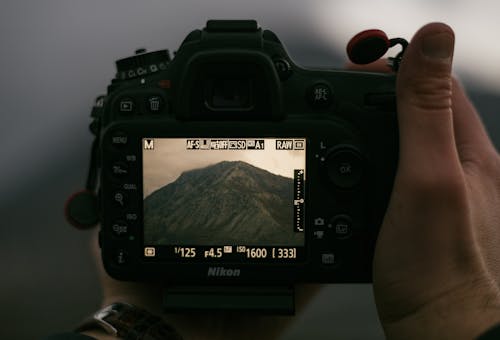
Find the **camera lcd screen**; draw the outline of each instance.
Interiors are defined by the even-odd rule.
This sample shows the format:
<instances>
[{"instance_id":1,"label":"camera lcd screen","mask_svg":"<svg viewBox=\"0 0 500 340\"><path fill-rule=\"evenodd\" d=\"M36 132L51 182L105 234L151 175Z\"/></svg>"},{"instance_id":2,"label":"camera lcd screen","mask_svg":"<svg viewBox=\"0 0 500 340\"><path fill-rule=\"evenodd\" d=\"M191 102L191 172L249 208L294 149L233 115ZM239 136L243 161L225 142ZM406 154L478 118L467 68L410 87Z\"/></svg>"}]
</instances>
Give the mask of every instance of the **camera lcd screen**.
<instances>
[{"instance_id":1,"label":"camera lcd screen","mask_svg":"<svg viewBox=\"0 0 500 340\"><path fill-rule=\"evenodd\" d=\"M247 259L270 260L299 260L304 252L306 145L306 138L142 138L143 177L143 203L144 257L149 258L204 260L242 260Z\"/></svg>"}]
</instances>

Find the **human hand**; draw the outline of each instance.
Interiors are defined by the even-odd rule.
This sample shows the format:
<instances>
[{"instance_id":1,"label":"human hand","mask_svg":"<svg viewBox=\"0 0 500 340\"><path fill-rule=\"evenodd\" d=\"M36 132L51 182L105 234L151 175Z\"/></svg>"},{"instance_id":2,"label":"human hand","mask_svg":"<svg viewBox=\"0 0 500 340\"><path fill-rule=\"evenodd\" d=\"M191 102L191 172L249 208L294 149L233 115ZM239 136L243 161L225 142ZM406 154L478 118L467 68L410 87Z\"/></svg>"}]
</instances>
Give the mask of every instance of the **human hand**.
<instances>
[{"instance_id":1,"label":"human hand","mask_svg":"<svg viewBox=\"0 0 500 340\"><path fill-rule=\"evenodd\" d=\"M500 272L500 250L497 246L500 242L500 158L485 131L475 110L458 83L451 76L451 53L436 48L447 46L453 49L453 32L446 26L432 23L418 32L407 50L399 71L397 87L400 134L400 155L397 175L390 203L377 243L374 262L374 292L381 322L389 339L430 339L437 338L471 339L500 319L500 296L499 292ZM188 339L274 338L292 321L291 317L263 317L212 313L186 316L166 315L164 319ZM99 258L98 263L103 290L103 306L115 301L129 302L157 314L161 314L161 285L124 282L111 279L104 271ZM299 313L315 293L319 286L297 287L297 304ZM424 56L420 48L424 46L428 52L440 52L437 59ZM437 39L438 34L449 43L440 43ZM433 37L437 40L424 43L425 37Z\"/></svg>"},{"instance_id":2,"label":"human hand","mask_svg":"<svg viewBox=\"0 0 500 340\"><path fill-rule=\"evenodd\" d=\"M425 26L417 32L406 51L398 73L396 87L400 141L399 162L392 195L376 245L373 268L373 287L380 320L388 339L472 339L500 320L500 157L488 136L475 109L459 84L451 75L454 40L454 33L447 25L434 23ZM361 67L372 70L374 66Z\"/></svg>"},{"instance_id":3,"label":"human hand","mask_svg":"<svg viewBox=\"0 0 500 340\"><path fill-rule=\"evenodd\" d=\"M119 281L112 278L106 273L102 264L97 238L97 230L95 230L94 237L91 242L91 251L97 267L102 289L102 308L116 302L126 302L147 310L155 315L162 316L165 322L172 326L178 333L182 335L184 340L216 340L275 339L296 319L292 316L258 315L254 313L232 312L204 312L184 314L163 314L162 307L163 287L161 283ZM318 284L304 284L295 286L295 293L296 315L300 314L311 300L318 293L322 286ZM107 335L102 331L92 330L83 332L100 340L116 339L115 337Z\"/></svg>"}]
</instances>

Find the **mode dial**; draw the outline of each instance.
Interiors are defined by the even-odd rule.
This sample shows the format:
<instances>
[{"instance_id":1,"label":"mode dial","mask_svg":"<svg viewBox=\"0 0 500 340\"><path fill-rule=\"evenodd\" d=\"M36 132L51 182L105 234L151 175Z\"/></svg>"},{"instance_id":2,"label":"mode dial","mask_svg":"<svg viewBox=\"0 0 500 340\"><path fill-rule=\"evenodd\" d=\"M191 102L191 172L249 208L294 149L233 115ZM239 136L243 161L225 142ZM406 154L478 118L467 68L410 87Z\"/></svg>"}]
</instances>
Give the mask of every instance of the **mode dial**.
<instances>
[{"instance_id":1,"label":"mode dial","mask_svg":"<svg viewBox=\"0 0 500 340\"><path fill-rule=\"evenodd\" d=\"M166 70L170 60L170 55L168 50L161 50L153 52L148 52L144 49L139 49L134 56L129 57L116 61L116 66L117 70L116 79L121 80L125 80L139 77L143 77L153 73Z\"/></svg>"}]
</instances>

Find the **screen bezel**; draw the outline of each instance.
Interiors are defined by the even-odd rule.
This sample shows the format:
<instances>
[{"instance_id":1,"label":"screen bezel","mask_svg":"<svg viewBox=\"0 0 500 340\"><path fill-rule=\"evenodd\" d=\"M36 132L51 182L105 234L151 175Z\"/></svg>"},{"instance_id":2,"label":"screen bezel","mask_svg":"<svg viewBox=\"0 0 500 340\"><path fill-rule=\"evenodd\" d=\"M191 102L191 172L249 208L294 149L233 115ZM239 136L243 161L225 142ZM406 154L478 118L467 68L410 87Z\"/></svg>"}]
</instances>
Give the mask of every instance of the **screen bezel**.
<instances>
[{"instance_id":1,"label":"screen bezel","mask_svg":"<svg viewBox=\"0 0 500 340\"><path fill-rule=\"evenodd\" d=\"M333 245L330 240L318 241L313 237L315 219L319 217L348 211L355 216L363 217L368 215L361 212L369 198L362 189L347 195L337 195L328 184L321 159L326 156L328 149L337 145L353 145L362 148L355 129L341 120L333 119L313 121L300 117L278 122L247 121L243 122L198 121L194 122L164 121L159 116L157 121L138 119L113 123L104 130L101 141L103 150L102 163L103 169L108 169L117 158L122 159L129 154L137 160L129 164L134 169L130 181L137 181L138 190L142 195L142 159L139 140L146 136L163 137L180 137L193 136L210 138L211 136L234 137L250 136L271 137L305 136L308 141L306 154L307 182L306 190L307 202L306 206L305 255L304 261L291 263L228 263L223 266L240 270L242 274L235 277L206 275L215 264L186 262L158 262L144 261L142 256L143 248L142 241L137 238L117 238L110 228L119 212L114 206L110 196L116 187L124 184L123 180L110 179L109 170L105 170L101 185L102 195L101 205L104 212L100 241L104 266L108 274L118 280L149 281L162 281L183 284L197 283L216 284L243 284L307 282L343 282L340 280L364 280L365 276L357 278L359 266L362 265L369 269L369 263L358 263L361 257L347 259L350 263L339 266L326 266L321 263L321 252L325 249L332 249ZM358 235L355 239L342 241L342 248L361 247L361 243L365 242L366 236ZM115 134L129 136L127 145L114 146L110 141ZM116 263L117 251L126 251L127 259L125 264ZM364 221L358 218L354 223L361 226ZM140 214L138 218L142 221L141 207L135 207ZM142 197L138 193L136 202L142 202ZM337 201L343 205L336 207ZM353 204L345 205L348 201Z\"/></svg>"}]
</instances>

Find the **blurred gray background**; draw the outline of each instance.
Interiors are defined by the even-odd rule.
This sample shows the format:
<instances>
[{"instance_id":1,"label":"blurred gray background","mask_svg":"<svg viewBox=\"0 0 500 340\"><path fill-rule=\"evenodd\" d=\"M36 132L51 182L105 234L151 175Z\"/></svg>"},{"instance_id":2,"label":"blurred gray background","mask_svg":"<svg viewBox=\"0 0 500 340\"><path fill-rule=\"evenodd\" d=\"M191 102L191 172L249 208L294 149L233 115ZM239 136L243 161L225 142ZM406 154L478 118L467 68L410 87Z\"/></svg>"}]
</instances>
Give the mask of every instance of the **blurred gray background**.
<instances>
[{"instance_id":1,"label":"blurred gray background","mask_svg":"<svg viewBox=\"0 0 500 340\"><path fill-rule=\"evenodd\" d=\"M443 21L453 25L457 35L455 71L462 80L480 111L497 148L500 144L500 126L498 106L500 102L500 49L496 43L500 25L494 16L500 7L492 1L469 2L465 1L406 1L364 2L359 0L329 1L266 1L194 0L174 1L146 0L142 1L122 0L2 0L0 15L0 172L0 303L0 339L37 339L54 332L68 330L100 305L100 292L96 274L89 252L90 232L77 231L66 224L63 217L63 207L66 197L84 186L92 138L88 130L90 108L96 95L103 93L114 74L114 60L130 55L138 47L175 50L190 30L204 27L206 20L212 18L257 19L260 25L277 33L296 62L301 65L341 68L345 62L344 47L352 35L367 28L385 29L390 37L401 36L409 39L420 26L431 21ZM283 339L384 339L377 317L371 285L331 285L316 298Z\"/></svg>"}]
</instances>

